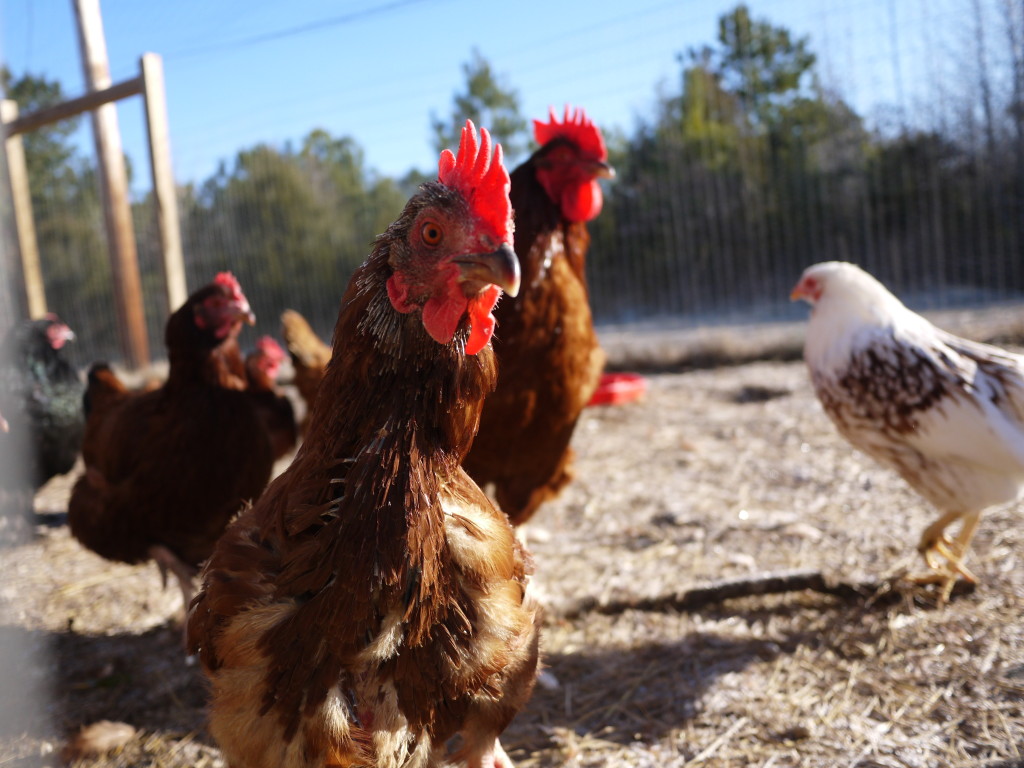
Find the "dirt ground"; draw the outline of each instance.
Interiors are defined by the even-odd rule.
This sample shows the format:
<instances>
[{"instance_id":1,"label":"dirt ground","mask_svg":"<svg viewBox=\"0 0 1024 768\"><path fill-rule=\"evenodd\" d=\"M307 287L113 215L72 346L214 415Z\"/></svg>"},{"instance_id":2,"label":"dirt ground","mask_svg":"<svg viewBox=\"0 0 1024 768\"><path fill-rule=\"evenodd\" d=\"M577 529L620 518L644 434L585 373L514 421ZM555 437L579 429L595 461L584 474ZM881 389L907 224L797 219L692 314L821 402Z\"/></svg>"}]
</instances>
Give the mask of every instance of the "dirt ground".
<instances>
[{"instance_id":1,"label":"dirt ground","mask_svg":"<svg viewBox=\"0 0 1024 768\"><path fill-rule=\"evenodd\" d=\"M536 584L547 607L542 637L546 671L531 702L507 731L502 742L520 768L547 766L860 766L1024 766L1024 526L1016 508L987 511L968 559L981 584L939 608L931 591L899 582L900 574L923 571L914 546L935 513L896 476L848 448L823 415L800 362L762 362L717 369L648 374L649 392L640 403L588 409L576 432L577 479L529 525L528 543L536 558ZM41 523L34 541L3 551L0 585L0 766L56 766L65 740L82 726L104 719L127 722L138 730L126 746L105 757L79 761L88 766L224 766L204 727L204 689L200 671L185 664L180 648L181 596L174 585L162 589L155 565L132 567L104 562L71 539L63 522L69 479L52 482L36 500ZM795 571L818 573L828 582L859 587L835 595L807 590L715 600L686 610L685 591L729 579L751 580ZM16 692L36 688L49 695L40 701Z\"/></svg>"}]
</instances>

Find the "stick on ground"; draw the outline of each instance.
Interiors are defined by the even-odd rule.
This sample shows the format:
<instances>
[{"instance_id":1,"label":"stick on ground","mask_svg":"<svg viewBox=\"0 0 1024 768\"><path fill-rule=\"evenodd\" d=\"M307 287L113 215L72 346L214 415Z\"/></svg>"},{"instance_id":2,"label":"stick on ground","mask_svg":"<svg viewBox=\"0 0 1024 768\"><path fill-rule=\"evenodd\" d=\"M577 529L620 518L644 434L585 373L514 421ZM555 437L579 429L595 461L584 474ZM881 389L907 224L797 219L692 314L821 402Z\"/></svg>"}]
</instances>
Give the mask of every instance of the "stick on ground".
<instances>
[{"instance_id":1,"label":"stick on ground","mask_svg":"<svg viewBox=\"0 0 1024 768\"><path fill-rule=\"evenodd\" d=\"M722 580L676 593L643 598L628 598L603 602L593 597L586 597L560 611L556 607L549 612L561 619L574 619L589 613L613 615L632 610L655 612L676 611L687 612L731 599L808 590L849 600L877 597L898 592L901 581L888 579L879 581L845 582L828 578L821 571L782 571L761 573L746 577ZM967 594L974 590L974 584L959 580L953 588L952 595Z\"/></svg>"}]
</instances>

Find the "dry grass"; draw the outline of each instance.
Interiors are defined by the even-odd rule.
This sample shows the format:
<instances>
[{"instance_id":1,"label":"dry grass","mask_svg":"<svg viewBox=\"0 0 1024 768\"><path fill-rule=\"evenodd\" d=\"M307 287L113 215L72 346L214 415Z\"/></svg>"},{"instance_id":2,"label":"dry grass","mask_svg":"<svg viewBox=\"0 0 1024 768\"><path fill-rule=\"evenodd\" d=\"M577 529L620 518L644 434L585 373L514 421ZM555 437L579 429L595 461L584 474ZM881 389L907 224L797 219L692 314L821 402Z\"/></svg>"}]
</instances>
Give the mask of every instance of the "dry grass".
<instances>
[{"instance_id":1,"label":"dry grass","mask_svg":"<svg viewBox=\"0 0 1024 768\"><path fill-rule=\"evenodd\" d=\"M562 497L542 510L527 536L537 561L537 585L548 607L543 642L548 671L531 702L503 739L520 768L547 766L808 766L1024 766L1024 528L1017 510L987 512L968 561L983 583L940 609L924 588L842 597L809 591L726 599L683 613L662 599L697 585L796 568L844 583L877 582L920 568L913 545L934 512L894 476L849 449L834 432L812 396L802 364L774 362L686 373L652 374L644 402L588 411L577 432L578 476ZM83 725L103 719L129 721L140 733L115 755L80 762L90 766L220 766L224 763L203 728L203 684L197 669L184 665L179 649L180 596L175 586L162 590L155 567L113 565L79 548L60 523L68 481L47 487L38 502L49 523L32 542L4 551L0 603L0 638L6 679L0 681L0 767L57 764L62 743ZM15 684L46 687L51 699L37 704L10 696ZM661 611L629 608L644 601Z\"/></svg>"}]
</instances>

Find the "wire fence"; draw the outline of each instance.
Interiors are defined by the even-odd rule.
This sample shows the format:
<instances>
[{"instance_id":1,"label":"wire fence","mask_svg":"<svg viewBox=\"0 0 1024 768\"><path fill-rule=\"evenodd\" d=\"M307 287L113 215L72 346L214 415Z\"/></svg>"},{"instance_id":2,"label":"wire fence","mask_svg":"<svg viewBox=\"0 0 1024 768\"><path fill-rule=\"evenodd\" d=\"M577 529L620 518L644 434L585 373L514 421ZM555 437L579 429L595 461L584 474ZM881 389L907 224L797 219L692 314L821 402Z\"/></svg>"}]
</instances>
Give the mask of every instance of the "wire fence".
<instances>
[{"instance_id":1,"label":"wire fence","mask_svg":"<svg viewBox=\"0 0 1024 768\"><path fill-rule=\"evenodd\" d=\"M629 133L608 136L619 177L607 186L603 214L592 223L588 273L595 319L602 325L661 319L683 326L802 318L806 311L789 306L788 292L805 266L828 258L857 261L917 309L1024 301L1024 3L1016 0L948 0L923 28L899 26L895 13L886 32L922 54L902 75L901 99L869 114L857 114L852 96L870 86L877 63L852 59L833 18L829 48L800 90L760 99L729 80L729 70L697 55L681 61L679 87L665 87L656 107ZM388 179L366 168L356 142L314 131L296 147L248 146L205 183L180 188L180 209L189 285L194 290L223 268L235 271L257 314L258 326L242 343L252 345L257 334L277 334L279 313L287 307L301 311L324 337L329 337L348 277L415 187L412 179ZM77 332L82 342L71 350L76 363L121 359L102 222L94 177L80 168L74 184L62 175L32 191L49 303ZM151 349L160 357L166 302L153 213L149 197L136 201L134 211ZM16 319L13 277L8 258L0 261L0 332Z\"/></svg>"}]
</instances>

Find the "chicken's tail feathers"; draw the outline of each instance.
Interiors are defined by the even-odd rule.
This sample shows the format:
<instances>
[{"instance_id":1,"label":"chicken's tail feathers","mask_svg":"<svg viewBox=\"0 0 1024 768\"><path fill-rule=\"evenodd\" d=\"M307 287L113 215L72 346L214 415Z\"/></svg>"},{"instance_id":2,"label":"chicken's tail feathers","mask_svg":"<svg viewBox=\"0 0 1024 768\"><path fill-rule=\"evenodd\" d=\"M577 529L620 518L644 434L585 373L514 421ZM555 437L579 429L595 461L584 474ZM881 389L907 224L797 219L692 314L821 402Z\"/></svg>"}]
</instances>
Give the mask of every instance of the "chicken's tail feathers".
<instances>
[{"instance_id":1,"label":"chicken's tail feathers","mask_svg":"<svg viewBox=\"0 0 1024 768\"><path fill-rule=\"evenodd\" d=\"M331 348L319 338L306 319L298 311L287 309L281 314L282 336L295 364L310 367L323 367L330 358L331 354Z\"/></svg>"}]
</instances>

